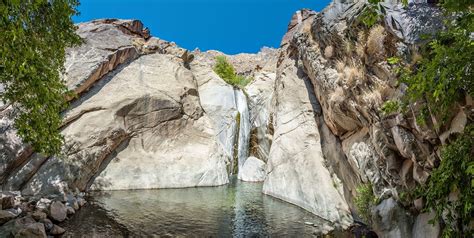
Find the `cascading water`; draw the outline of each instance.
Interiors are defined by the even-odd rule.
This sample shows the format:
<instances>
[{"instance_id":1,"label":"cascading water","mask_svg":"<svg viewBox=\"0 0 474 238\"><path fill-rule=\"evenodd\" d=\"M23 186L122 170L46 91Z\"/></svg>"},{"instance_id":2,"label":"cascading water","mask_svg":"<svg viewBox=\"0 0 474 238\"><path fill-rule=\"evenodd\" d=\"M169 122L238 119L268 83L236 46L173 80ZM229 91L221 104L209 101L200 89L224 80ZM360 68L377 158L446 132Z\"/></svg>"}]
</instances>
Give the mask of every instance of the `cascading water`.
<instances>
[{"instance_id":1,"label":"cascading water","mask_svg":"<svg viewBox=\"0 0 474 238\"><path fill-rule=\"evenodd\" d=\"M241 169L249 155L250 125L250 118L248 105L246 96L243 91L239 89L235 89L234 94L236 102L237 109L239 114L238 119L239 117L238 126L238 148L237 152L238 164L238 178L241 179Z\"/></svg>"}]
</instances>

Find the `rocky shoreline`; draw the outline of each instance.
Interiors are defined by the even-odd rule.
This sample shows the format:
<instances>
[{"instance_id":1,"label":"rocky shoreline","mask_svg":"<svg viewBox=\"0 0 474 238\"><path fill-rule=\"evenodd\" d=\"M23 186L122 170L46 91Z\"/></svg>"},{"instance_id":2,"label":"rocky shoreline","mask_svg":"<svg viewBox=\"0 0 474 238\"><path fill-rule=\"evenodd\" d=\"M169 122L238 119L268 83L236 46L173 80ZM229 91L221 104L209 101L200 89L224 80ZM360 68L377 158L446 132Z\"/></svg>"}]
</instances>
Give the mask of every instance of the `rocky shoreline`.
<instances>
[{"instance_id":1,"label":"rocky shoreline","mask_svg":"<svg viewBox=\"0 0 474 238\"><path fill-rule=\"evenodd\" d=\"M62 196L36 197L23 197L19 191L6 191L0 192L1 209L0 212L0 237L29 237L40 238L52 236L59 236L67 232L60 224L70 218L86 204L85 194L81 192L72 193Z\"/></svg>"}]
</instances>

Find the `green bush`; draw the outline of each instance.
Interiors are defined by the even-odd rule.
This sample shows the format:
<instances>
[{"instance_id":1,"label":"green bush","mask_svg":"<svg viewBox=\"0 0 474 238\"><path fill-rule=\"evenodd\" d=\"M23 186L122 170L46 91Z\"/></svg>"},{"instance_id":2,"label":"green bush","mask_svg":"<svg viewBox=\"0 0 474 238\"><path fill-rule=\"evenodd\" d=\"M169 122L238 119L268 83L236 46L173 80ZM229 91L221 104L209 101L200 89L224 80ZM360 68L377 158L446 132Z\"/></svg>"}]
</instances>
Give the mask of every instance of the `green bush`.
<instances>
[{"instance_id":1,"label":"green bush","mask_svg":"<svg viewBox=\"0 0 474 238\"><path fill-rule=\"evenodd\" d=\"M237 87L242 88L252 81L252 78L245 77L240 75L237 75L234 68L232 64L228 62L225 56L217 56L216 59L216 63L214 67L214 71L226 82L231 85Z\"/></svg>"},{"instance_id":2,"label":"green bush","mask_svg":"<svg viewBox=\"0 0 474 238\"><path fill-rule=\"evenodd\" d=\"M392 113L397 112L400 108L400 102L398 101L388 100L382 105L381 110L383 114L384 115L388 115Z\"/></svg>"},{"instance_id":3,"label":"green bush","mask_svg":"<svg viewBox=\"0 0 474 238\"><path fill-rule=\"evenodd\" d=\"M359 213L361 217L367 224L371 224L371 209L376 203L376 198L374 194L373 193L372 186L369 182L369 184L365 184L361 185L357 188L357 195L354 200L356 206Z\"/></svg>"},{"instance_id":4,"label":"green bush","mask_svg":"<svg viewBox=\"0 0 474 238\"><path fill-rule=\"evenodd\" d=\"M462 1L446 0L442 5L447 13L445 25L445 29L432 37L428 44L422 46L422 60L417 64L412 67L402 70L401 81L408 85L407 96L408 102L413 102L421 100L426 101L431 113L440 117L444 123L450 115L450 111L455 103L462 99L467 94L474 98L474 77L473 73L474 51L474 42L471 35L474 30L474 18L472 12L472 1ZM459 10L454 15L449 12Z\"/></svg>"},{"instance_id":5,"label":"green bush","mask_svg":"<svg viewBox=\"0 0 474 238\"><path fill-rule=\"evenodd\" d=\"M440 166L433 171L426 186L421 188L419 194L423 195L426 201L425 210L434 210L436 213L436 219L444 218L447 225L443 231L443 237L472 237L474 234L470 225L473 219L474 211L474 126L472 125L467 127L462 135L442 150L442 158ZM449 194L458 194L458 200L450 199Z\"/></svg>"}]
</instances>

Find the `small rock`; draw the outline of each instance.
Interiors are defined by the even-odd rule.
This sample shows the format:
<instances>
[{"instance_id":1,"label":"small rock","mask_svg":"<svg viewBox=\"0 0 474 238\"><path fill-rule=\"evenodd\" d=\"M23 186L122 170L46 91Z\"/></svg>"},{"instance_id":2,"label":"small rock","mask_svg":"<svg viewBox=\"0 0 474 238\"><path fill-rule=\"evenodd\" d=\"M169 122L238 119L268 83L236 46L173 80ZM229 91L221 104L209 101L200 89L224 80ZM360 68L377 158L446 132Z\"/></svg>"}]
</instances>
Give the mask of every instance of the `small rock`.
<instances>
[{"instance_id":1,"label":"small rock","mask_svg":"<svg viewBox=\"0 0 474 238\"><path fill-rule=\"evenodd\" d=\"M61 234L65 233L66 230L63 228L57 225L53 225L52 229L49 232L49 234L57 236L55 235L63 235Z\"/></svg>"},{"instance_id":2,"label":"small rock","mask_svg":"<svg viewBox=\"0 0 474 238\"><path fill-rule=\"evenodd\" d=\"M17 238L23 237L26 238L47 238L44 226L42 223L33 223L27 225L21 229L20 229L15 233L14 237Z\"/></svg>"},{"instance_id":3,"label":"small rock","mask_svg":"<svg viewBox=\"0 0 474 238\"><path fill-rule=\"evenodd\" d=\"M67 208L62 202L58 201L55 201L51 203L49 213L50 219L51 217L53 221L61 222L65 220L67 216Z\"/></svg>"},{"instance_id":4,"label":"small rock","mask_svg":"<svg viewBox=\"0 0 474 238\"><path fill-rule=\"evenodd\" d=\"M81 207L83 207L86 203L85 199L81 197L77 198L78 205Z\"/></svg>"},{"instance_id":5,"label":"small rock","mask_svg":"<svg viewBox=\"0 0 474 238\"><path fill-rule=\"evenodd\" d=\"M2 225L7 222L15 218L16 216L17 218L17 215L9 211L4 210L0 210L0 225Z\"/></svg>"},{"instance_id":6,"label":"small rock","mask_svg":"<svg viewBox=\"0 0 474 238\"><path fill-rule=\"evenodd\" d=\"M75 214L75 209L69 206L67 206L67 215L70 216Z\"/></svg>"},{"instance_id":7,"label":"small rock","mask_svg":"<svg viewBox=\"0 0 474 238\"><path fill-rule=\"evenodd\" d=\"M47 232L48 231L52 229L54 225L52 221L46 218L41 220L40 221L44 226Z\"/></svg>"},{"instance_id":8,"label":"small rock","mask_svg":"<svg viewBox=\"0 0 474 238\"><path fill-rule=\"evenodd\" d=\"M10 212L16 216L18 216L22 213L22 209L20 208L12 208L10 209L4 210Z\"/></svg>"},{"instance_id":9,"label":"small rock","mask_svg":"<svg viewBox=\"0 0 474 238\"><path fill-rule=\"evenodd\" d=\"M47 214L41 211L38 211L38 210L32 213L33 220L34 218L37 221L39 221L47 218Z\"/></svg>"},{"instance_id":10,"label":"small rock","mask_svg":"<svg viewBox=\"0 0 474 238\"><path fill-rule=\"evenodd\" d=\"M15 204L15 198L12 196L7 196L2 198L2 209L6 210L7 209L13 208Z\"/></svg>"},{"instance_id":11,"label":"small rock","mask_svg":"<svg viewBox=\"0 0 474 238\"><path fill-rule=\"evenodd\" d=\"M36 204L36 208L39 209L44 210L46 211L50 205L51 204L51 200L46 198L41 198Z\"/></svg>"}]
</instances>

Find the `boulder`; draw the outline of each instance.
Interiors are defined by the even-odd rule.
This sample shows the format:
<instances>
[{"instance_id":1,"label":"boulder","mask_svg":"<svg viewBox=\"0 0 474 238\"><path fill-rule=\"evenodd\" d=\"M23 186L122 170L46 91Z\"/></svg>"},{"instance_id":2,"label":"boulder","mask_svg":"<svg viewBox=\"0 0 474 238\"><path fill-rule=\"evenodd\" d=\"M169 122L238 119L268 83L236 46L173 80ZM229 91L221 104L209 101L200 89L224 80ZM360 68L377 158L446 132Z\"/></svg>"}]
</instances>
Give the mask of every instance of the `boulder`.
<instances>
[{"instance_id":1,"label":"boulder","mask_svg":"<svg viewBox=\"0 0 474 238\"><path fill-rule=\"evenodd\" d=\"M14 237L17 238L45 238L47 237L44 226L42 223L30 223L32 224L28 224L23 227L19 229L14 233Z\"/></svg>"},{"instance_id":2,"label":"boulder","mask_svg":"<svg viewBox=\"0 0 474 238\"><path fill-rule=\"evenodd\" d=\"M389 198L384 200L378 205L372 209L372 215L373 227L377 234L382 238L392 238L407 237L411 237L412 233L411 225L412 223L412 219L408 212L398 205L398 204L393 198Z\"/></svg>"},{"instance_id":3,"label":"boulder","mask_svg":"<svg viewBox=\"0 0 474 238\"><path fill-rule=\"evenodd\" d=\"M247 158L242 168L241 175L240 179L244 181L253 182L261 182L265 180L265 162L254 157L250 157L248 158Z\"/></svg>"},{"instance_id":4,"label":"boulder","mask_svg":"<svg viewBox=\"0 0 474 238\"><path fill-rule=\"evenodd\" d=\"M48 231L52 229L54 224L53 223L52 221L46 218L39 221L39 222L43 224L47 232Z\"/></svg>"},{"instance_id":5,"label":"boulder","mask_svg":"<svg viewBox=\"0 0 474 238\"><path fill-rule=\"evenodd\" d=\"M47 218L47 214L44 212L38 210L34 212L33 212L31 216L33 216L31 217L37 221L39 221Z\"/></svg>"},{"instance_id":6,"label":"boulder","mask_svg":"<svg viewBox=\"0 0 474 238\"><path fill-rule=\"evenodd\" d=\"M49 232L49 234L56 236L64 234L66 230L63 228L57 225L53 225L53 226Z\"/></svg>"},{"instance_id":7,"label":"boulder","mask_svg":"<svg viewBox=\"0 0 474 238\"><path fill-rule=\"evenodd\" d=\"M58 201L55 201L51 203L49 210L49 217L53 220L57 222L61 222L65 220L67 216L67 208L63 203Z\"/></svg>"},{"instance_id":8,"label":"boulder","mask_svg":"<svg viewBox=\"0 0 474 238\"><path fill-rule=\"evenodd\" d=\"M16 216L17 218L17 214L14 213L9 211L4 210L0 210L0 225L2 225L7 222L15 218Z\"/></svg>"}]
</instances>

